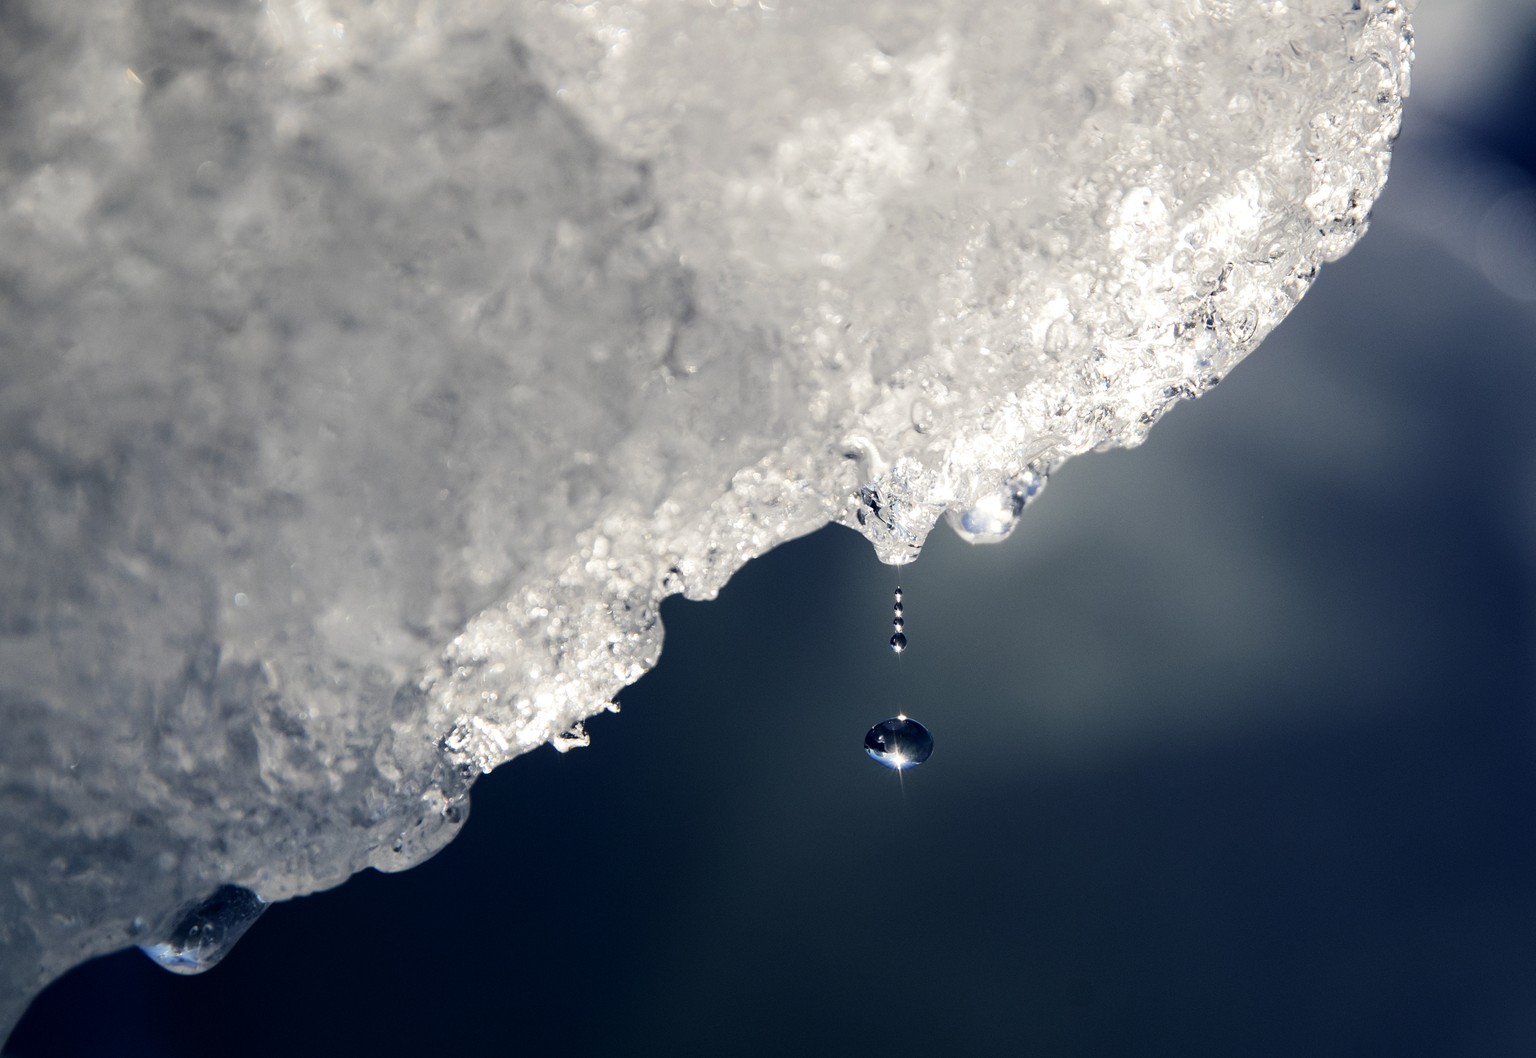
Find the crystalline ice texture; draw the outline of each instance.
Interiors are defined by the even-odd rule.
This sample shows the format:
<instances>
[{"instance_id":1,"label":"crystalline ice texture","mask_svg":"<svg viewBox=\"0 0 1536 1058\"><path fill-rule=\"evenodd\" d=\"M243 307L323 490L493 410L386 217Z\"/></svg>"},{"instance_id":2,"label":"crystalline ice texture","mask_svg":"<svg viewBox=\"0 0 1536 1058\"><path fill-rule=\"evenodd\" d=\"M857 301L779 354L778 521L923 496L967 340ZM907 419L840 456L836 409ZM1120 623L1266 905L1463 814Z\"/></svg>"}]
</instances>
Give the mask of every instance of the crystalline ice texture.
<instances>
[{"instance_id":1,"label":"crystalline ice texture","mask_svg":"<svg viewBox=\"0 0 1536 1058\"><path fill-rule=\"evenodd\" d=\"M273 0L260 4L18 2L0 18L0 733L0 1027L38 984L92 953L171 938L179 911L232 884L272 901L333 884L366 865L398 870L431 855L461 823L472 776L545 741L581 742L580 723L653 663L661 644L657 605L670 592L707 599L750 557L835 519L861 529L890 563L910 560L945 509L967 509L1080 451L1136 443L1168 405L1210 387L1292 307L1323 262L1350 248L1381 188L1407 82L1409 27L1397 3L1338 0L948 0L677 0L434 4L416 0Z\"/></svg>"}]
</instances>

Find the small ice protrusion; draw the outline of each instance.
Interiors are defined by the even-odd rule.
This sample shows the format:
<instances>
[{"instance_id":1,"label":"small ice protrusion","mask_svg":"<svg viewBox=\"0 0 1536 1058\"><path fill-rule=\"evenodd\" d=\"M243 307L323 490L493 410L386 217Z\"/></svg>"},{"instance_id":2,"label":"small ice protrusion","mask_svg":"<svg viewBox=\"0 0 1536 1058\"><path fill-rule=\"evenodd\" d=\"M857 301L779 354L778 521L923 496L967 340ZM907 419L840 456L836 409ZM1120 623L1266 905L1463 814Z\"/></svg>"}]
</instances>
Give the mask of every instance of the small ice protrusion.
<instances>
[{"instance_id":1,"label":"small ice protrusion","mask_svg":"<svg viewBox=\"0 0 1536 1058\"><path fill-rule=\"evenodd\" d=\"M174 973L186 975L202 973L218 963L269 905L251 890L236 885L224 885L185 914L166 940L153 944L139 945L142 950L164 968Z\"/></svg>"},{"instance_id":2,"label":"small ice protrusion","mask_svg":"<svg viewBox=\"0 0 1536 1058\"><path fill-rule=\"evenodd\" d=\"M1008 538L1018 523L1024 509L1045 487L1049 476L1044 470L1031 465L999 491L984 497L963 511L950 510L946 511L946 520L961 538L972 544L987 544L998 543Z\"/></svg>"}]
</instances>

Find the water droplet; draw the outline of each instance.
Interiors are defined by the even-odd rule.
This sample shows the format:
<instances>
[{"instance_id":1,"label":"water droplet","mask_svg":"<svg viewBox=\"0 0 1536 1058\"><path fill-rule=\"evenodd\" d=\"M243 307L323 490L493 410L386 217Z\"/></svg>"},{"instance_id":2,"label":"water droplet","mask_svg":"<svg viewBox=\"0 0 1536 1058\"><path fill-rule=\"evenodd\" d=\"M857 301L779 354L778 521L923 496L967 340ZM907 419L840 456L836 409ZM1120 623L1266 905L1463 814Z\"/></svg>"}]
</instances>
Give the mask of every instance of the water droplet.
<instances>
[{"instance_id":1,"label":"water droplet","mask_svg":"<svg viewBox=\"0 0 1536 1058\"><path fill-rule=\"evenodd\" d=\"M902 653L907 647L908 641L903 633L898 632L891 637L890 642L891 649L898 654Z\"/></svg>"},{"instance_id":2,"label":"water droplet","mask_svg":"<svg viewBox=\"0 0 1536 1058\"><path fill-rule=\"evenodd\" d=\"M865 736L865 749L871 758L895 770L904 770L925 762L931 755L934 743L931 734L922 724L902 714L874 725Z\"/></svg>"},{"instance_id":3,"label":"water droplet","mask_svg":"<svg viewBox=\"0 0 1536 1058\"><path fill-rule=\"evenodd\" d=\"M1009 536L1018 523L1023 504L1010 492L1000 492L982 498L973 506L959 513L950 512L947 519L960 537L973 544L1001 542Z\"/></svg>"},{"instance_id":4,"label":"water droplet","mask_svg":"<svg viewBox=\"0 0 1536 1058\"><path fill-rule=\"evenodd\" d=\"M894 630L900 632L904 630L904 619L900 616L896 616L892 622Z\"/></svg>"},{"instance_id":5,"label":"water droplet","mask_svg":"<svg viewBox=\"0 0 1536 1058\"><path fill-rule=\"evenodd\" d=\"M896 616L902 616L904 612L904 608L902 603L898 601L894 604L893 611Z\"/></svg>"},{"instance_id":6,"label":"water droplet","mask_svg":"<svg viewBox=\"0 0 1536 1058\"><path fill-rule=\"evenodd\" d=\"M157 944L140 945L141 949L164 968L178 974L194 974L204 972L220 961L268 905L249 889L232 885L225 885L216 890L209 898L194 906L186 913L167 939Z\"/></svg>"},{"instance_id":7,"label":"water droplet","mask_svg":"<svg viewBox=\"0 0 1536 1058\"><path fill-rule=\"evenodd\" d=\"M973 506L963 511L948 511L945 516L950 525L961 538L972 544L998 543L1008 538L1018 523L1024 507L1042 491L1047 481L1047 474L1031 466L1018 476L1010 480L1002 490L982 498Z\"/></svg>"}]
</instances>

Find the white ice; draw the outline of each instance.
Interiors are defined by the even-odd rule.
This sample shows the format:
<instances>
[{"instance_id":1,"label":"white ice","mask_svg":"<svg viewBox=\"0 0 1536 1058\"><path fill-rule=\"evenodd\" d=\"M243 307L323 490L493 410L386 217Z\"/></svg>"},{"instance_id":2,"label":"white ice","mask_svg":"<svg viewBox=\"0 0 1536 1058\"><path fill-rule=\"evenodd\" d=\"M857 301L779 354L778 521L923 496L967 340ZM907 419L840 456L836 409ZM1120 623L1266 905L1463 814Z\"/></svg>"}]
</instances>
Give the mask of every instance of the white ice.
<instances>
[{"instance_id":1,"label":"white ice","mask_svg":"<svg viewBox=\"0 0 1536 1058\"><path fill-rule=\"evenodd\" d=\"M833 520L862 529L886 562L910 562L940 514L971 509L994 536L1034 481L1072 454L1137 443L1166 408L1213 385L1292 308L1322 265L1353 245L1382 186L1407 84L1411 36L1398 3L1327 0L954 0L925 4L847 0L527 0L521 3L336 0L72 5L23 0L0 11L0 944L0 1036L39 985L90 954L167 938L181 911L229 883L275 900L333 885L366 866L403 869L442 847L463 819L473 776L542 743L580 744L581 724L656 660L664 595L709 598L748 558Z\"/></svg>"}]
</instances>

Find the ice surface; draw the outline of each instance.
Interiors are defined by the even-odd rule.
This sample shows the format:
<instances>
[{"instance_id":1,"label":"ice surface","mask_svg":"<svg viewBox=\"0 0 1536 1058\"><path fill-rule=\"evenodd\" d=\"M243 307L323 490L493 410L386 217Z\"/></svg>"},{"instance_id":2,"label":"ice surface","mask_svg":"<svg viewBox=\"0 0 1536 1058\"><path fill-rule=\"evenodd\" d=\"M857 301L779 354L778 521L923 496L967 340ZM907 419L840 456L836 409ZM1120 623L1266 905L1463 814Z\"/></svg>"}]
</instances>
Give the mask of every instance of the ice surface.
<instances>
[{"instance_id":1,"label":"ice surface","mask_svg":"<svg viewBox=\"0 0 1536 1058\"><path fill-rule=\"evenodd\" d=\"M0 6L0 870L0 1033L39 984L92 953L171 941L187 913L230 884L272 901L335 884L364 866L403 869L442 847L463 820L473 776L541 743L582 744L581 724L656 660L664 595L709 598L745 560L833 519L861 529L887 562L909 562L946 509L1014 517L1019 488L1075 453L1138 442L1167 406L1211 387L1287 313L1318 270L1361 235L1398 125L1411 41L1401 5L1343 0L953 0L943 3L656 0L450 4L393 0L20 2Z\"/></svg>"}]
</instances>

